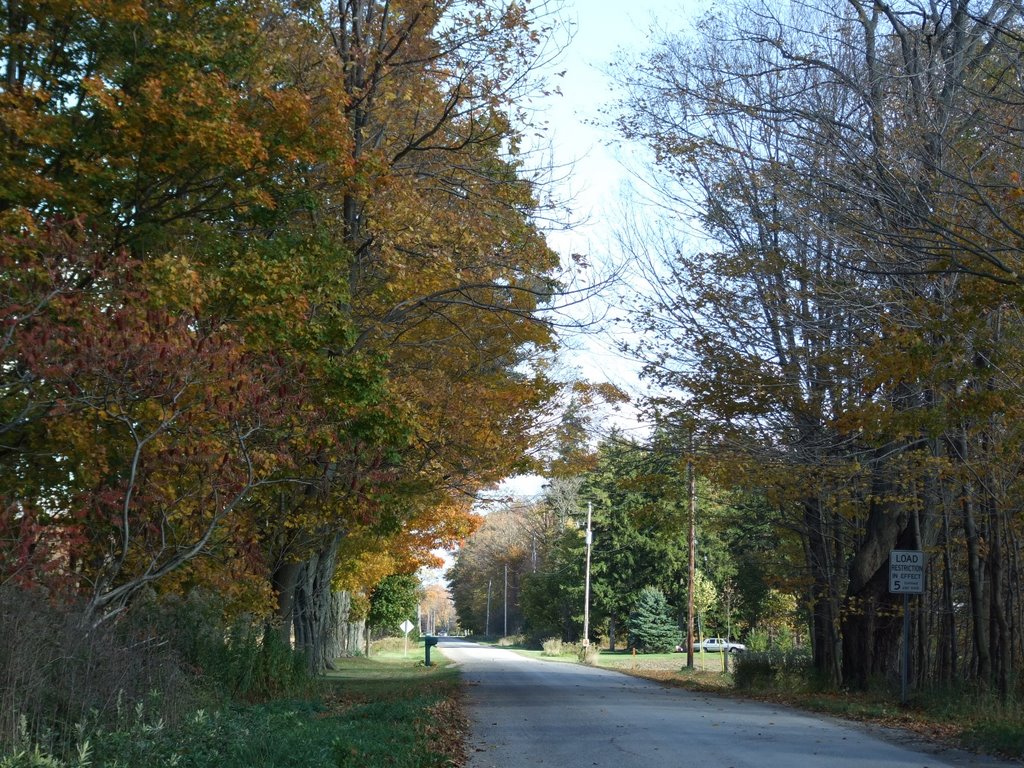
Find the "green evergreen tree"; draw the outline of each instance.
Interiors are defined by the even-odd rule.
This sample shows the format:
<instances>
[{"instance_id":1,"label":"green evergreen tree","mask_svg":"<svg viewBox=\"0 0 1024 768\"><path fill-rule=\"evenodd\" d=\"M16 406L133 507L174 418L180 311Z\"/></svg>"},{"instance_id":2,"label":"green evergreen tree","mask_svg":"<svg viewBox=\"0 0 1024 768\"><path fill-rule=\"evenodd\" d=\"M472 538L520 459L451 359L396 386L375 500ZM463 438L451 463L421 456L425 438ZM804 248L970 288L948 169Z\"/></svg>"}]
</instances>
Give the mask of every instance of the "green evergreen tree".
<instances>
[{"instance_id":1,"label":"green evergreen tree","mask_svg":"<svg viewBox=\"0 0 1024 768\"><path fill-rule=\"evenodd\" d=\"M663 593L655 587L646 587L640 591L629 619L629 626L630 647L642 652L660 653L671 652L680 643L681 633L673 617L673 613Z\"/></svg>"}]
</instances>

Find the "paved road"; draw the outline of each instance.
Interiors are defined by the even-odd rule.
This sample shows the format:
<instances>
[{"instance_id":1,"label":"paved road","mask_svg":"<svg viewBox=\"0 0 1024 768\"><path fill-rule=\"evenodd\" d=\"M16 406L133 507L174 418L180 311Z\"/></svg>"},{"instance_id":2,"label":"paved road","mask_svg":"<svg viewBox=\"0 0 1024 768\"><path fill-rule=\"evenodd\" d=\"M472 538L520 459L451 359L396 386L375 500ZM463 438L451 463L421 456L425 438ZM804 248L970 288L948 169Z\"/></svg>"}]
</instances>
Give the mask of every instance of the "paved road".
<instances>
[{"instance_id":1,"label":"paved road","mask_svg":"<svg viewBox=\"0 0 1024 768\"><path fill-rule=\"evenodd\" d=\"M864 728L804 714L786 708L682 691L617 673L578 665L529 659L505 650L485 647L454 638L442 638L438 648L461 667L468 690L468 701L472 723L470 768L520 768L525 766L635 768L778 768L948 768L952 766L1008 766L1012 764L955 752L930 753L872 735Z\"/></svg>"}]
</instances>

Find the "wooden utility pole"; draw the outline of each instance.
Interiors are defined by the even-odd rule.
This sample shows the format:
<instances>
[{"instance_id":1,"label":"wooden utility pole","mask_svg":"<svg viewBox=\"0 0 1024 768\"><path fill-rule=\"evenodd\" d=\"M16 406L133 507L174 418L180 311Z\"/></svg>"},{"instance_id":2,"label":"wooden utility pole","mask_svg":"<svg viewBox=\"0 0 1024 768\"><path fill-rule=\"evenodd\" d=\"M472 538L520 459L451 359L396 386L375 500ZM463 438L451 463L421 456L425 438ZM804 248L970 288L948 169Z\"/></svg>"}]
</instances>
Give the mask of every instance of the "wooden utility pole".
<instances>
[{"instance_id":1,"label":"wooden utility pole","mask_svg":"<svg viewBox=\"0 0 1024 768\"><path fill-rule=\"evenodd\" d=\"M492 579L489 577L488 583L486 608L485 631L485 636L490 637L490 615L491 601Z\"/></svg>"},{"instance_id":2,"label":"wooden utility pole","mask_svg":"<svg viewBox=\"0 0 1024 768\"><path fill-rule=\"evenodd\" d=\"M586 539L585 592L584 620L582 644L589 647L589 614L590 580L591 557L592 541L592 503L588 502Z\"/></svg>"},{"instance_id":3,"label":"wooden utility pole","mask_svg":"<svg viewBox=\"0 0 1024 768\"><path fill-rule=\"evenodd\" d=\"M688 500L689 517L688 560L688 574L689 578L688 601L687 658L687 667L692 670L694 666L694 622L695 612L694 608L695 592L696 523L696 486L694 468L692 458L693 441L690 435L689 446L691 457L687 462Z\"/></svg>"}]
</instances>

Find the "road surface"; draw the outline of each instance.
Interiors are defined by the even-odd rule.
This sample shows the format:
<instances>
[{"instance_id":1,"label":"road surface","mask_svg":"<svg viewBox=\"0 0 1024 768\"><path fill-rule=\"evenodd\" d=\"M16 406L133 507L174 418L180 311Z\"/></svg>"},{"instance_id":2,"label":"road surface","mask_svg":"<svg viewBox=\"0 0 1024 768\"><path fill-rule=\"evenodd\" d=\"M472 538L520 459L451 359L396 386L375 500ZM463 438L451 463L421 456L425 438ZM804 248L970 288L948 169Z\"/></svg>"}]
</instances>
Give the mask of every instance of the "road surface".
<instances>
[{"instance_id":1,"label":"road surface","mask_svg":"<svg viewBox=\"0 0 1024 768\"><path fill-rule=\"evenodd\" d=\"M469 768L515 768L539 766L554 768L691 768L945 768L969 766L992 768L1014 764L963 753L902 744L873 735L865 728L780 707L673 689L622 674L578 665L525 658L510 651L486 647L455 638L441 638L438 648L461 667L472 721Z\"/></svg>"}]
</instances>

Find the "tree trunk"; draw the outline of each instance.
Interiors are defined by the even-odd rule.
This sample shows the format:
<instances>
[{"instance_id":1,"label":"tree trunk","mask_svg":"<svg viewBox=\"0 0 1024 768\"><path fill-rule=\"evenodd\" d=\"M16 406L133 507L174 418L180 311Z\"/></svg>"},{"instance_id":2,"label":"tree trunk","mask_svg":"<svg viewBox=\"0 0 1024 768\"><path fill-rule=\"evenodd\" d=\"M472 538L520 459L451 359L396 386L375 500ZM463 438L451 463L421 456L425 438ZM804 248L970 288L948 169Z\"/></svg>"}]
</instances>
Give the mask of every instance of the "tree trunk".
<instances>
[{"instance_id":1,"label":"tree trunk","mask_svg":"<svg viewBox=\"0 0 1024 768\"><path fill-rule=\"evenodd\" d=\"M333 659L329 654L328 642L332 632L332 593L331 584L334 574L338 550L341 542L341 535L336 533L326 546L303 564L296 588L294 611L297 647L306 653L310 671L314 674L321 674L326 670L333 668Z\"/></svg>"},{"instance_id":2,"label":"tree trunk","mask_svg":"<svg viewBox=\"0 0 1024 768\"><path fill-rule=\"evenodd\" d=\"M815 498L804 503L805 543L806 555L811 577L810 594L812 662L816 671L835 686L842 682L840 638L838 634L837 573L832 564L832 553L820 502Z\"/></svg>"},{"instance_id":3,"label":"tree trunk","mask_svg":"<svg viewBox=\"0 0 1024 768\"><path fill-rule=\"evenodd\" d=\"M917 549L911 515L890 500L899 490L897 485L882 475L886 468L876 467L873 477L871 492L872 499L862 538L850 563L846 607L843 620L843 680L846 685L865 691L872 679L882 678L899 669L902 623L899 597L889 594L888 565L890 551L900 548Z\"/></svg>"},{"instance_id":4,"label":"tree trunk","mask_svg":"<svg viewBox=\"0 0 1024 768\"><path fill-rule=\"evenodd\" d=\"M943 545L942 560L942 576L941 619L937 653L937 680L948 685L957 679L958 657L954 594L954 583L950 535L949 510L944 504L942 530Z\"/></svg>"},{"instance_id":5,"label":"tree trunk","mask_svg":"<svg viewBox=\"0 0 1024 768\"><path fill-rule=\"evenodd\" d=\"M988 571L990 582L989 592L991 625L990 634L990 656L993 662L994 681L1000 698L1005 701L1009 699L1011 688L1011 645L1009 625L1006 612L1003 589L1004 585L1003 568L1003 547L997 502L991 493L986 493L989 508L989 526ZM996 477L990 477L990 486L996 482Z\"/></svg>"},{"instance_id":6,"label":"tree trunk","mask_svg":"<svg viewBox=\"0 0 1024 768\"><path fill-rule=\"evenodd\" d=\"M331 594L329 614L325 629L325 654L328 659L333 659L356 656L363 652L363 643L362 638L366 620L351 620L351 594L346 591L336 591Z\"/></svg>"},{"instance_id":7,"label":"tree trunk","mask_svg":"<svg viewBox=\"0 0 1024 768\"><path fill-rule=\"evenodd\" d=\"M302 568L302 564L298 562L286 562L279 565L272 574L272 588L276 598L276 607L273 624L267 629L278 633L281 639L291 647L292 641L293 618L295 590L299 574Z\"/></svg>"},{"instance_id":8,"label":"tree trunk","mask_svg":"<svg viewBox=\"0 0 1024 768\"><path fill-rule=\"evenodd\" d=\"M991 682L991 658L990 653L988 604L985 598L985 574L984 562L981 556L981 538L975 517L973 493L973 483L964 483L963 496L961 500L965 534L967 539L968 575L973 623L973 633L977 667L976 672L978 679L986 683Z\"/></svg>"}]
</instances>

